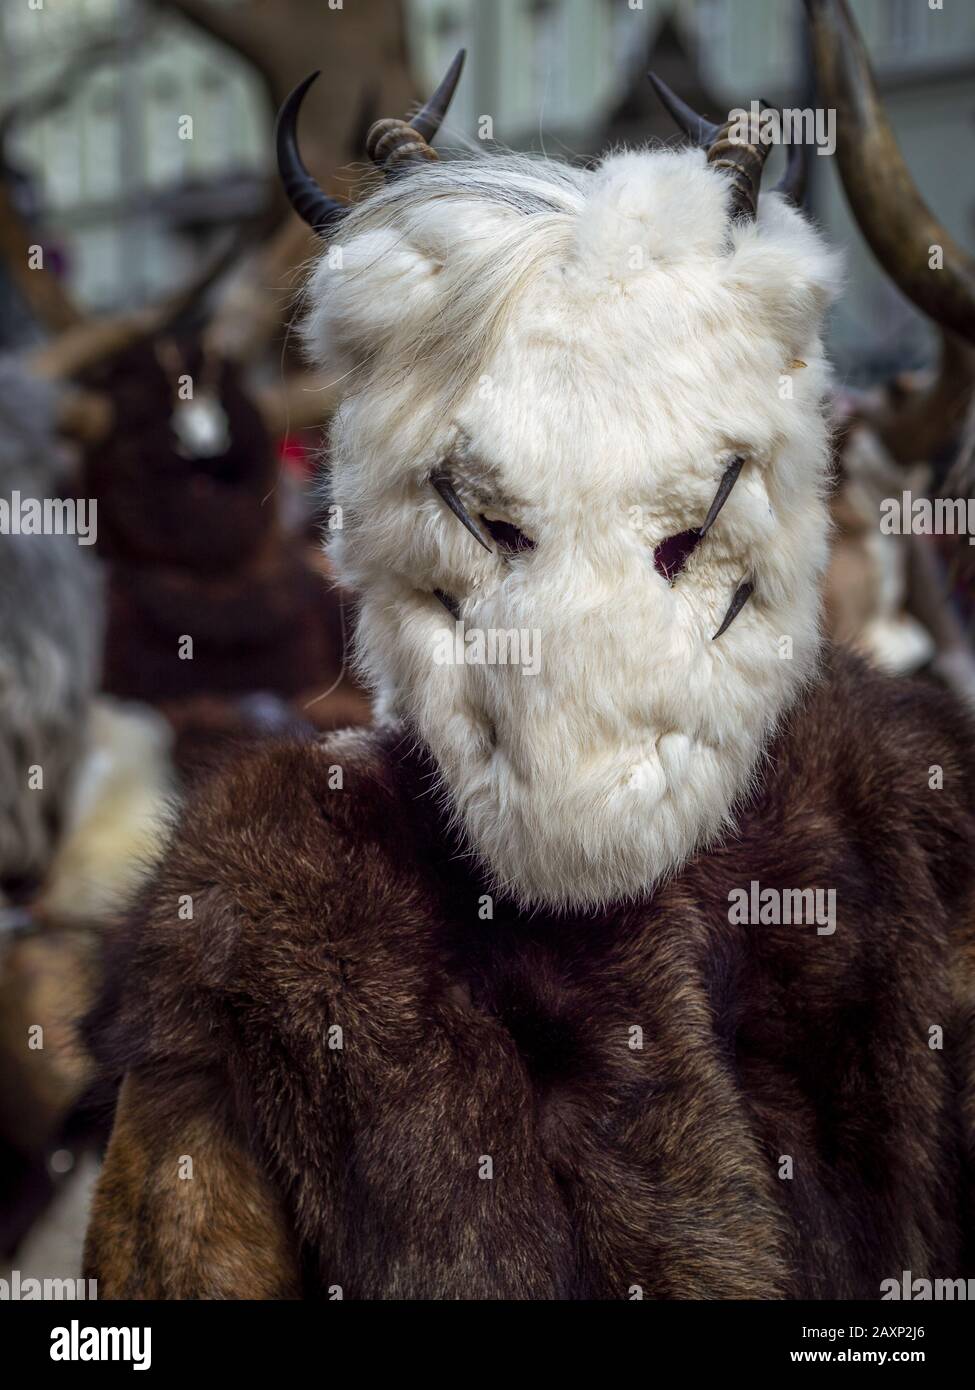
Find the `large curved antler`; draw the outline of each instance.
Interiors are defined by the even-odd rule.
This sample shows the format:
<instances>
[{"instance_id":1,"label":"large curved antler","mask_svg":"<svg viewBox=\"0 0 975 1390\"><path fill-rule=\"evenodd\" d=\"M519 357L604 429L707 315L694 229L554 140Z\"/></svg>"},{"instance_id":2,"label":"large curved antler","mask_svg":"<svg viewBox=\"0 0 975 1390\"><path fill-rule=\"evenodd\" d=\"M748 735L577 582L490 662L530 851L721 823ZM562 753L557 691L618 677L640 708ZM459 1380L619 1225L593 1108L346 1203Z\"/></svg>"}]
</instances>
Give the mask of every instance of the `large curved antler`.
<instances>
[{"instance_id":1,"label":"large curved antler","mask_svg":"<svg viewBox=\"0 0 975 1390\"><path fill-rule=\"evenodd\" d=\"M950 236L924 203L900 152L878 94L866 49L845 0L805 0L820 102L837 112L837 159L847 199L861 231L889 276L918 307L939 323L975 342L975 262ZM933 246L941 247L943 260L941 269L932 269L929 263Z\"/></svg>"}]
</instances>

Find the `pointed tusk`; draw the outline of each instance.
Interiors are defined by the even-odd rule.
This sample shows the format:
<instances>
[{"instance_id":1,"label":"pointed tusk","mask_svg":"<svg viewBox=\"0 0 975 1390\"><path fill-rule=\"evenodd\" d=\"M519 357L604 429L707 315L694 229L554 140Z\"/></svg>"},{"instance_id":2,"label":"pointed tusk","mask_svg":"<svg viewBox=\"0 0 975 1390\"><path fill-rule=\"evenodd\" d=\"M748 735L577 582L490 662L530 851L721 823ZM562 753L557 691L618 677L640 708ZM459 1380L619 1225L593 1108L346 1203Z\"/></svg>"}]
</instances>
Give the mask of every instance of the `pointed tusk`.
<instances>
[{"instance_id":1,"label":"pointed tusk","mask_svg":"<svg viewBox=\"0 0 975 1390\"><path fill-rule=\"evenodd\" d=\"M445 472L431 474L429 480L431 484L454 514L475 538L489 553L493 553L492 547L488 544L480 530L467 512L456 491L450 478Z\"/></svg>"},{"instance_id":2,"label":"pointed tusk","mask_svg":"<svg viewBox=\"0 0 975 1390\"><path fill-rule=\"evenodd\" d=\"M737 589L732 599L731 603L719 628L712 638L712 642L722 636L740 612L754 591L754 584L750 581L744 581Z\"/></svg>"},{"instance_id":3,"label":"pointed tusk","mask_svg":"<svg viewBox=\"0 0 975 1390\"><path fill-rule=\"evenodd\" d=\"M702 526L699 531L699 536L703 539L711 528L729 496L739 476L745 461L745 456L736 456L727 467L720 481L718 489Z\"/></svg>"},{"instance_id":4,"label":"pointed tusk","mask_svg":"<svg viewBox=\"0 0 975 1390\"><path fill-rule=\"evenodd\" d=\"M449 595L444 591L438 589L433 591L434 595L456 621L459 617L459 605L456 599Z\"/></svg>"}]
</instances>

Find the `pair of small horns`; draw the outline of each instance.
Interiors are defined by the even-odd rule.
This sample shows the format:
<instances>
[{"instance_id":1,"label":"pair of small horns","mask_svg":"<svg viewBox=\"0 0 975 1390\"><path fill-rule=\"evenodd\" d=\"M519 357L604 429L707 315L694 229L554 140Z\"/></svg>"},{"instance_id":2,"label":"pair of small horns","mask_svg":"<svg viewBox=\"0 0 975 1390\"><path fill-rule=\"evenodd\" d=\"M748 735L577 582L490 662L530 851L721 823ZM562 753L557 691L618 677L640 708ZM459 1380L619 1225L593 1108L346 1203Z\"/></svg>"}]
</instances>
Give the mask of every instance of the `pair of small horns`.
<instances>
[{"instance_id":1,"label":"pair of small horns","mask_svg":"<svg viewBox=\"0 0 975 1390\"><path fill-rule=\"evenodd\" d=\"M732 185L731 212L733 219L741 221L753 220L756 216L762 173L771 147L758 138L758 130L753 131L754 141L745 141L731 136L732 126L738 124L730 119L719 125L705 119L684 102L652 71L648 76L664 107L695 146L706 151L708 164L728 171ZM789 148L786 172L774 191L784 194L796 206L801 205L806 181L806 148L794 142ZM765 102L760 102L761 110L766 109Z\"/></svg>"},{"instance_id":2,"label":"pair of small horns","mask_svg":"<svg viewBox=\"0 0 975 1390\"><path fill-rule=\"evenodd\" d=\"M432 97L411 120L387 119L376 122L369 131L366 144L369 157L390 177L438 157L430 145L444 119L460 77L466 54L461 48ZM324 192L306 168L299 152L296 129L299 110L307 91L320 74L316 70L290 93L279 113L276 130L276 147L279 172L286 195L299 216L322 236L328 235L346 213L348 205Z\"/></svg>"},{"instance_id":3,"label":"pair of small horns","mask_svg":"<svg viewBox=\"0 0 975 1390\"><path fill-rule=\"evenodd\" d=\"M743 221L755 218L762 172L770 148L755 133L753 142L731 137L731 119L717 126L696 113L652 72L649 77L664 106L696 146L706 149L709 164L728 171L732 184L732 217ZM463 68L466 51L461 48L432 97L409 122L391 117L374 123L367 136L367 155L390 177L438 157L430 145L447 112ZM305 167L299 151L296 131L298 114L307 91L320 74L316 71L297 86L284 102L277 121L276 144L279 171L286 194L297 213L322 236L327 235L344 216L348 205L324 192ZM777 190L800 203L805 179L805 151L801 145L791 145L787 171Z\"/></svg>"}]
</instances>

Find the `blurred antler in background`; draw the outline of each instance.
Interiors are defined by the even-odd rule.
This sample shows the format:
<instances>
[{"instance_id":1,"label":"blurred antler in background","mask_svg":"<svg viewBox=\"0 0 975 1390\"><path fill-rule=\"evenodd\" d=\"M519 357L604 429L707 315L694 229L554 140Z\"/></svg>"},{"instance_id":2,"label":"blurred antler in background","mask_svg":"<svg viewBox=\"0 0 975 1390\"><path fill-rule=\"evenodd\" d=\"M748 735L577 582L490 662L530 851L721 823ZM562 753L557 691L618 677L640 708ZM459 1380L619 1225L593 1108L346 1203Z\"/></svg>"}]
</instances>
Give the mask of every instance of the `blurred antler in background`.
<instances>
[{"instance_id":1,"label":"blurred antler in background","mask_svg":"<svg viewBox=\"0 0 975 1390\"><path fill-rule=\"evenodd\" d=\"M373 0L368 4L351 4L334 11L322 0L249 0L231 7L204 0L150 0L155 8L181 15L247 59L264 81L272 114L276 112L290 91L314 68L322 68L323 76L308 97L303 148L308 165L326 175L344 163L350 122L362 99L363 83L367 83L384 109L407 110L418 95L407 61L404 9L401 0Z\"/></svg>"},{"instance_id":2,"label":"blurred antler in background","mask_svg":"<svg viewBox=\"0 0 975 1390\"><path fill-rule=\"evenodd\" d=\"M909 486L930 487L940 459L958 448L960 433L975 393L975 262L952 238L923 201L899 149L878 94L870 62L846 0L805 0L819 102L837 112L837 160L844 190L857 224L883 268L900 290L931 318L942 334L939 364L935 372L896 381L879 390L845 398L838 460L838 489L833 510L839 532L826 591L832 631L847 640L858 630L857 640L879 663L896 670L916 670L930 654L916 629L922 623L935 652L931 670L971 702L975 693L975 658L950 600L934 547L921 536L880 536L879 478L888 497ZM975 477L960 464L951 475L970 498ZM941 248L941 266L930 264L934 247ZM863 611L867 593L875 597L870 613ZM895 464L915 468L910 475L897 471ZM967 535L958 539L968 558Z\"/></svg>"},{"instance_id":3,"label":"blurred antler in background","mask_svg":"<svg viewBox=\"0 0 975 1390\"><path fill-rule=\"evenodd\" d=\"M902 156L878 94L868 55L846 0L805 0L818 90L823 104L836 110L838 136L836 154L846 195L859 227L883 267L905 295L937 323L975 344L975 261L954 240L925 204ZM944 266L936 270L929 265L932 246L942 248Z\"/></svg>"}]
</instances>

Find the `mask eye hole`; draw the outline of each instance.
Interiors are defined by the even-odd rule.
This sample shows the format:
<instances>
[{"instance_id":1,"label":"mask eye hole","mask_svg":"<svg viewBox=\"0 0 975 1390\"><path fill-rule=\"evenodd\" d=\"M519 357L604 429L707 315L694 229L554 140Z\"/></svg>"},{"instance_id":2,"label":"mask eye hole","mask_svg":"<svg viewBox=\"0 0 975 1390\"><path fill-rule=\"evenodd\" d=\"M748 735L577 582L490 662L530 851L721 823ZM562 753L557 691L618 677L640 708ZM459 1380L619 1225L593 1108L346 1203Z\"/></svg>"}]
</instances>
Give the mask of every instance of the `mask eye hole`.
<instances>
[{"instance_id":1,"label":"mask eye hole","mask_svg":"<svg viewBox=\"0 0 975 1390\"><path fill-rule=\"evenodd\" d=\"M701 539L701 530L694 528L668 538L661 542L654 551L654 562L656 570L671 584L680 574L691 554Z\"/></svg>"},{"instance_id":2,"label":"mask eye hole","mask_svg":"<svg viewBox=\"0 0 975 1390\"><path fill-rule=\"evenodd\" d=\"M519 553L534 550L536 543L510 522L495 518L490 518L482 514L480 518L483 525L502 552L509 554Z\"/></svg>"}]
</instances>

